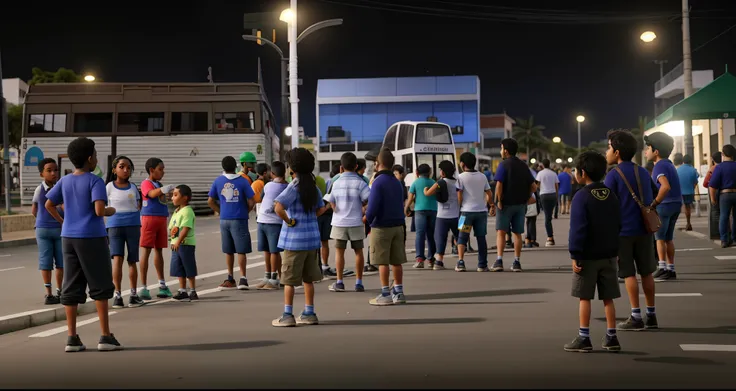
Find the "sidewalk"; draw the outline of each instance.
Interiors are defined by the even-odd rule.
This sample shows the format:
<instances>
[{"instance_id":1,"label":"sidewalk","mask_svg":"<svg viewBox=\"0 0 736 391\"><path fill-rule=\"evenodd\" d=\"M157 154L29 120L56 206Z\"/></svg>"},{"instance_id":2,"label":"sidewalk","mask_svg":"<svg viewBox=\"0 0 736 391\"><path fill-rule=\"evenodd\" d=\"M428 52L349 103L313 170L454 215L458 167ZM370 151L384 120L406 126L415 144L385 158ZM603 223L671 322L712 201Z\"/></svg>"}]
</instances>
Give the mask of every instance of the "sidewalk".
<instances>
[{"instance_id":1,"label":"sidewalk","mask_svg":"<svg viewBox=\"0 0 736 391\"><path fill-rule=\"evenodd\" d=\"M32 245L36 244L35 230L25 230L27 231L22 231L2 233L2 240L0 240L0 249Z\"/></svg>"}]
</instances>

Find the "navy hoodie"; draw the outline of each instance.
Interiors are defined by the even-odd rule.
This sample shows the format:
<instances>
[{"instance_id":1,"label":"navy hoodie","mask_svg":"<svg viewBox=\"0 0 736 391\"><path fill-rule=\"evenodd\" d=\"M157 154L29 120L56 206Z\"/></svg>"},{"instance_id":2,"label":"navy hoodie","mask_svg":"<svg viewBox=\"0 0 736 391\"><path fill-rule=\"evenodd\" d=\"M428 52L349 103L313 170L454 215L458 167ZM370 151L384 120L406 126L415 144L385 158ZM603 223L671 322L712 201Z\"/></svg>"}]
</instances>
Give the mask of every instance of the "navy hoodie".
<instances>
[{"instance_id":1,"label":"navy hoodie","mask_svg":"<svg viewBox=\"0 0 736 391\"><path fill-rule=\"evenodd\" d=\"M384 170L377 173L372 185L367 207L366 214L367 223L373 228L383 228L404 226L405 221L405 216L403 212L403 200L404 188L401 182L395 178L392 172L388 170Z\"/></svg>"},{"instance_id":2,"label":"navy hoodie","mask_svg":"<svg viewBox=\"0 0 736 391\"><path fill-rule=\"evenodd\" d=\"M569 251L572 259L578 261L587 261L613 258L618 256L619 236L621 225L620 204L617 195L602 183L591 183L578 191L572 201L570 220L569 243Z\"/></svg>"}]
</instances>

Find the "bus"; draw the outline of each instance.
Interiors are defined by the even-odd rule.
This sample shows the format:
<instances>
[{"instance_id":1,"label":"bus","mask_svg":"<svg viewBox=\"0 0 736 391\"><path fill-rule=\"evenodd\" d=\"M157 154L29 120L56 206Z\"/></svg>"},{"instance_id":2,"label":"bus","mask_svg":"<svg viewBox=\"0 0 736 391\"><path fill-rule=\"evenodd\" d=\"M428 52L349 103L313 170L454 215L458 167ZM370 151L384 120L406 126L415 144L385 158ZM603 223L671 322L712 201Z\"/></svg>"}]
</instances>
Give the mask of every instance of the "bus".
<instances>
[{"instance_id":1,"label":"bus","mask_svg":"<svg viewBox=\"0 0 736 391\"><path fill-rule=\"evenodd\" d=\"M396 164L402 165L406 171L405 185L410 187L416 178L415 169L422 164L428 164L432 171L432 178L436 180L438 176L439 163L445 160L452 162L456 166L456 151L450 126L444 123L434 122L401 121L390 126L385 135L382 146L390 149L395 157Z\"/></svg>"}]
</instances>

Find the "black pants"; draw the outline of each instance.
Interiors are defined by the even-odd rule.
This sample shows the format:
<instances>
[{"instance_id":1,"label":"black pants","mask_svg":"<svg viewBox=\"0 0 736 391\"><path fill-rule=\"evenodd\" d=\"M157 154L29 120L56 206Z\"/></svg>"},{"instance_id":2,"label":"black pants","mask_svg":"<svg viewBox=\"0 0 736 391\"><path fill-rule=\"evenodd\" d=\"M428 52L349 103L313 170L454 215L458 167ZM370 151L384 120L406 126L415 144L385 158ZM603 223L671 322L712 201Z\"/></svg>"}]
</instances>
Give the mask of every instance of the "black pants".
<instances>
[{"instance_id":1,"label":"black pants","mask_svg":"<svg viewBox=\"0 0 736 391\"><path fill-rule=\"evenodd\" d=\"M557 197L555 193L545 194L541 195L542 209L543 207L545 218L545 227L548 239L554 237L552 222L553 214L555 207L557 203Z\"/></svg>"},{"instance_id":2,"label":"black pants","mask_svg":"<svg viewBox=\"0 0 736 391\"><path fill-rule=\"evenodd\" d=\"M62 238L62 243L64 262L64 275L61 299L61 305L74 305L86 303L87 295L86 291L88 286L90 297L95 300L108 300L113 297L114 289L112 278L112 269L110 253L106 236L98 238Z\"/></svg>"},{"instance_id":3,"label":"black pants","mask_svg":"<svg viewBox=\"0 0 736 391\"><path fill-rule=\"evenodd\" d=\"M526 239L530 241L531 242L536 242L536 228L537 216L533 216L535 217L526 217Z\"/></svg>"}]
</instances>

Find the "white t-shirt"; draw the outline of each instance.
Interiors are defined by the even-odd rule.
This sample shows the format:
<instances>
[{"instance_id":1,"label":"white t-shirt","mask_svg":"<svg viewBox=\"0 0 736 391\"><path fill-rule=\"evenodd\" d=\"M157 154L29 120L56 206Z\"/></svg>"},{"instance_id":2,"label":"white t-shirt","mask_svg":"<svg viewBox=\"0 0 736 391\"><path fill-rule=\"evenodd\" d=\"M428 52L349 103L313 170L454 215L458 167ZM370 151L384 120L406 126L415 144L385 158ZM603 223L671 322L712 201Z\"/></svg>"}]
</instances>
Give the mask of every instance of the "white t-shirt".
<instances>
[{"instance_id":1,"label":"white t-shirt","mask_svg":"<svg viewBox=\"0 0 736 391\"><path fill-rule=\"evenodd\" d=\"M438 211L437 218L450 219L459 218L459 205L457 191L457 180L446 178L442 178L444 179L439 179L445 181L447 185L448 195L448 200L444 203L437 202Z\"/></svg>"},{"instance_id":2,"label":"white t-shirt","mask_svg":"<svg viewBox=\"0 0 736 391\"><path fill-rule=\"evenodd\" d=\"M475 171L473 172L465 172L459 175L456 186L458 190L463 192L462 197L463 199L460 211L463 212L487 212L485 193L490 187L486 176L480 172Z\"/></svg>"},{"instance_id":3,"label":"white t-shirt","mask_svg":"<svg viewBox=\"0 0 736 391\"><path fill-rule=\"evenodd\" d=\"M559 184L559 180L557 174L553 171L551 169L545 168L537 174L536 179L540 184L540 195L548 194L552 194L556 193L556 184Z\"/></svg>"}]
</instances>

